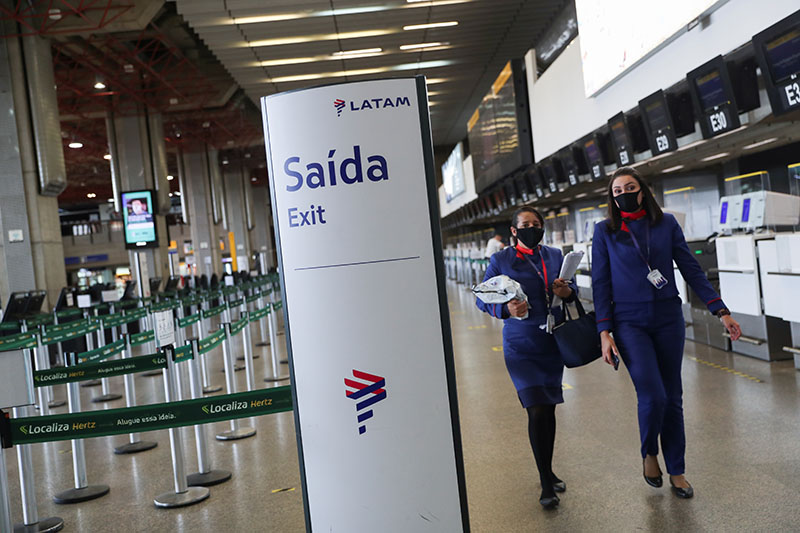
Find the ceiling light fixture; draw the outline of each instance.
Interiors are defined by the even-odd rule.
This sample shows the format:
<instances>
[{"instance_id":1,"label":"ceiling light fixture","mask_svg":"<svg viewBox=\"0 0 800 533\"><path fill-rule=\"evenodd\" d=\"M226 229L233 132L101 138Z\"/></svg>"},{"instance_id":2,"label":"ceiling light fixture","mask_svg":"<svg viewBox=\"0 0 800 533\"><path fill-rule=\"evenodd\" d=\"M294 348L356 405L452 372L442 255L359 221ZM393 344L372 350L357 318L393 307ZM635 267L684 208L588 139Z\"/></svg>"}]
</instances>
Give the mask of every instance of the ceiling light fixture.
<instances>
[{"instance_id":1,"label":"ceiling light fixture","mask_svg":"<svg viewBox=\"0 0 800 533\"><path fill-rule=\"evenodd\" d=\"M74 149L79 149L83 147L83 144L80 142L73 141L68 144L68 147Z\"/></svg>"},{"instance_id":2,"label":"ceiling light fixture","mask_svg":"<svg viewBox=\"0 0 800 533\"><path fill-rule=\"evenodd\" d=\"M110 154L106 154L102 157L106 160L110 160L109 161L113 158L112 157Z\"/></svg>"},{"instance_id":3,"label":"ceiling light fixture","mask_svg":"<svg viewBox=\"0 0 800 533\"><path fill-rule=\"evenodd\" d=\"M688 187L683 187L681 188L664 191L664 195L668 195L695 190L695 186L686 186Z\"/></svg>"},{"instance_id":4,"label":"ceiling light fixture","mask_svg":"<svg viewBox=\"0 0 800 533\"><path fill-rule=\"evenodd\" d=\"M676 171L681 169L684 168L685 165L680 164L682 165L677 165L663 170L660 172L664 173L668 173Z\"/></svg>"},{"instance_id":5,"label":"ceiling light fixture","mask_svg":"<svg viewBox=\"0 0 800 533\"><path fill-rule=\"evenodd\" d=\"M589 194L585 193L580 193L575 195L575 199L578 199L586 197Z\"/></svg>"},{"instance_id":6,"label":"ceiling light fixture","mask_svg":"<svg viewBox=\"0 0 800 533\"><path fill-rule=\"evenodd\" d=\"M429 85L442 83L446 82L450 80L450 78L426 78L426 85Z\"/></svg>"},{"instance_id":7,"label":"ceiling light fixture","mask_svg":"<svg viewBox=\"0 0 800 533\"><path fill-rule=\"evenodd\" d=\"M326 78L331 78L349 76L353 77L356 76L376 74L394 71L416 70L417 69L421 70L449 66L456 62L453 60L437 60L439 61L416 62L397 65L372 68L336 71L332 72L287 76L267 79L266 82L277 83L283 83L305 81Z\"/></svg>"},{"instance_id":8,"label":"ceiling light fixture","mask_svg":"<svg viewBox=\"0 0 800 533\"><path fill-rule=\"evenodd\" d=\"M441 22L420 24L402 26L404 31L411 31L416 30L437 28L457 26L459 23L456 21L449 21L445 22Z\"/></svg>"},{"instance_id":9,"label":"ceiling light fixture","mask_svg":"<svg viewBox=\"0 0 800 533\"><path fill-rule=\"evenodd\" d=\"M237 47L248 47L253 48L307 43L312 42L361 38L372 37L379 37L399 32L397 29L392 28L390 29L366 30L350 32L345 32L325 34L306 35L277 38L248 42L241 42Z\"/></svg>"},{"instance_id":10,"label":"ceiling light fixture","mask_svg":"<svg viewBox=\"0 0 800 533\"><path fill-rule=\"evenodd\" d=\"M179 196L181 196L181 192L180 191L176 191L174 194L174 195Z\"/></svg>"},{"instance_id":11,"label":"ceiling light fixture","mask_svg":"<svg viewBox=\"0 0 800 533\"><path fill-rule=\"evenodd\" d=\"M722 153L715 154L701 159L701 161L706 162L726 157L727 156L731 154L728 152L720 152Z\"/></svg>"},{"instance_id":12,"label":"ceiling light fixture","mask_svg":"<svg viewBox=\"0 0 800 533\"><path fill-rule=\"evenodd\" d=\"M334 56L346 56L355 55L372 54L381 52L384 50L381 48L365 48L367 49L362 49L342 51L338 51L331 54Z\"/></svg>"},{"instance_id":13,"label":"ceiling light fixture","mask_svg":"<svg viewBox=\"0 0 800 533\"><path fill-rule=\"evenodd\" d=\"M107 89L102 76L97 75L99 76L96 77L96 81L94 85L94 89L99 90Z\"/></svg>"},{"instance_id":14,"label":"ceiling light fixture","mask_svg":"<svg viewBox=\"0 0 800 533\"><path fill-rule=\"evenodd\" d=\"M96 194L94 193L88 193L87 196L87 198L95 198L96 196Z\"/></svg>"},{"instance_id":15,"label":"ceiling light fixture","mask_svg":"<svg viewBox=\"0 0 800 533\"><path fill-rule=\"evenodd\" d=\"M769 144L778 140L777 136L772 138L770 138L750 144L743 147L743 150L747 150L768 144Z\"/></svg>"},{"instance_id":16,"label":"ceiling light fixture","mask_svg":"<svg viewBox=\"0 0 800 533\"><path fill-rule=\"evenodd\" d=\"M398 48L401 50L412 50L429 48L443 46L444 43L440 42L432 42L428 43L422 43L402 45Z\"/></svg>"},{"instance_id":17,"label":"ceiling light fixture","mask_svg":"<svg viewBox=\"0 0 800 533\"><path fill-rule=\"evenodd\" d=\"M167 175L166 179L169 181L172 181L174 178L174 176L172 175Z\"/></svg>"}]
</instances>

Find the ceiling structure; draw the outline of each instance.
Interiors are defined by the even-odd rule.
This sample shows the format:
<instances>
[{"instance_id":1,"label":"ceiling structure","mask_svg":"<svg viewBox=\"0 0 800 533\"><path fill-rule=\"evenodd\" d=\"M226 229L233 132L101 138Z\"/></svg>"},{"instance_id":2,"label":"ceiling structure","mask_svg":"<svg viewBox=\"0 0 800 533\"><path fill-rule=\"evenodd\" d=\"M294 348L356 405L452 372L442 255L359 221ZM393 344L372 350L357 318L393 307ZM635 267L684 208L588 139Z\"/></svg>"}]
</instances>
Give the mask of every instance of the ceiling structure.
<instances>
[{"instance_id":1,"label":"ceiling structure","mask_svg":"<svg viewBox=\"0 0 800 533\"><path fill-rule=\"evenodd\" d=\"M434 145L451 146L466 137L467 122L507 60L524 56L566 4L566 0L270 0L176 0L177 10L256 105L261 97L278 92L329 83L423 74L428 77Z\"/></svg>"}]
</instances>

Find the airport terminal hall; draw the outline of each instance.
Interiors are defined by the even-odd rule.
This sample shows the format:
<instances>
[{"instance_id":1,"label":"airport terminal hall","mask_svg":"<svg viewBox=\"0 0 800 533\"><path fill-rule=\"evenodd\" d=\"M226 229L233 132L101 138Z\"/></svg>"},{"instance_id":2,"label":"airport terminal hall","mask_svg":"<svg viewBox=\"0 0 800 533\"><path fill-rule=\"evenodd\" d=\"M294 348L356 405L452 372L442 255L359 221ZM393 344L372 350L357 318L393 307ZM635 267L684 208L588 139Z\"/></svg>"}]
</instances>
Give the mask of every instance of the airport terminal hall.
<instances>
[{"instance_id":1,"label":"airport terminal hall","mask_svg":"<svg viewBox=\"0 0 800 533\"><path fill-rule=\"evenodd\" d=\"M792 0L0 0L0 359L0 533L239 532L299 533L800 532L800 2Z\"/></svg>"}]
</instances>

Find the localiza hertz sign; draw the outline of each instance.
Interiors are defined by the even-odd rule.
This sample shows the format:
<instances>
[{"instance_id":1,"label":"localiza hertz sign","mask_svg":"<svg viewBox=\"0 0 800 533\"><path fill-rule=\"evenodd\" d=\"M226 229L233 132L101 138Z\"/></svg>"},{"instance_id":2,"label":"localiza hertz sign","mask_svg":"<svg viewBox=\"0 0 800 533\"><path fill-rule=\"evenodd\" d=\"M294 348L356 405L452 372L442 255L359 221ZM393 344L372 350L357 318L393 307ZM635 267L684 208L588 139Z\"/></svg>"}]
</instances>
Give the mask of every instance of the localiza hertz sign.
<instances>
[{"instance_id":1,"label":"localiza hertz sign","mask_svg":"<svg viewBox=\"0 0 800 533\"><path fill-rule=\"evenodd\" d=\"M367 426L366 421L372 418L373 413L371 407L380 401L386 399L386 378L365 373L359 370L353 369L353 377L364 381L357 381L354 379L344 378L344 383L348 388L354 390L346 390L345 395L352 400L356 400L356 413L358 413L358 434L362 435L367 432Z\"/></svg>"}]
</instances>

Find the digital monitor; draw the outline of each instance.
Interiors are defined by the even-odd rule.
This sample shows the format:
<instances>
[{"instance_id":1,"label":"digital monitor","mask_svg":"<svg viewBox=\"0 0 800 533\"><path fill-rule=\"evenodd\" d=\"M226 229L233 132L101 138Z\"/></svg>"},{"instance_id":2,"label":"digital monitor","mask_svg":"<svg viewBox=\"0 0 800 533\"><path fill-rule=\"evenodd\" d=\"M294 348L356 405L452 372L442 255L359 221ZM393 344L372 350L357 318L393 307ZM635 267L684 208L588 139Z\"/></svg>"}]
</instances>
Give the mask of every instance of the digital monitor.
<instances>
[{"instance_id":1,"label":"digital monitor","mask_svg":"<svg viewBox=\"0 0 800 533\"><path fill-rule=\"evenodd\" d=\"M691 95L695 113L698 117L704 138L708 138L740 127L739 114L732 85L726 63L721 55L715 58L687 74L687 80Z\"/></svg>"},{"instance_id":2,"label":"digital monitor","mask_svg":"<svg viewBox=\"0 0 800 533\"><path fill-rule=\"evenodd\" d=\"M23 318L31 295L27 292L15 292L10 295L2 320L4 322L15 322Z\"/></svg>"},{"instance_id":3,"label":"digital monitor","mask_svg":"<svg viewBox=\"0 0 800 533\"><path fill-rule=\"evenodd\" d=\"M176 290L181 278L178 276L170 276L166 284L164 292L172 292Z\"/></svg>"},{"instance_id":4,"label":"digital monitor","mask_svg":"<svg viewBox=\"0 0 800 533\"><path fill-rule=\"evenodd\" d=\"M517 205L519 197L515 183L513 179L509 179L504 183L503 187L505 195L508 199L511 206Z\"/></svg>"},{"instance_id":5,"label":"digital monitor","mask_svg":"<svg viewBox=\"0 0 800 533\"><path fill-rule=\"evenodd\" d=\"M38 314L41 310L42 305L46 297L46 291L30 291L30 298L28 304L26 308L26 314L30 315L34 314Z\"/></svg>"},{"instance_id":6,"label":"digital monitor","mask_svg":"<svg viewBox=\"0 0 800 533\"><path fill-rule=\"evenodd\" d=\"M158 292L162 282L161 278L150 278L149 281L149 286L151 294L154 294Z\"/></svg>"},{"instance_id":7,"label":"digital monitor","mask_svg":"<svg viewBox=\"0 0 800 533\"><path fill-rule=\"evenodd\" d=\"M775 115L783 114L800 108L800 10L787 17L753 37L753 43L756 58L763 74L765 85L772 109Z\"/></svg>"},{"instance_id":8,"label":"digital monitor","mask_svg":"<svg viewBox=\"0 0 800 533\"><path fill-rule=\"evenodd\" d=\"M153 248L158 247L158 243L155 214L154 192L151 190L128 191L121 194L121 205L125 238L126 248L132 249Z\"/></svg>"},{"instance_id":9,"label":"digital monitor","mask_svg":"<svg viewBox=\"0 0 800 533\"><path fill-rule=\"evenodd\" d=\"M525 179L524 175L519 175L514 179L515 187L519 194L523 202L528 202L531 198L533 191L529 188L529 184Z\"/></svg>"},{"instance_id":10,"label":"digital monitor","mask_svg":"<svg viewBox=\"0 0 800 533\"><path fill-rule=\"evenodd\" d=\"M558 183L554 168L551 161L545 161L541 166L542 174L546 185L552 193L558 192Z\"/></svg>"},{"instance_id":11,"label":"digital monitor","mask_svg":"<svg viewBox=\"0 0 800 533\"><path fill-rule=\"evenodd\" d=\"M450 154L448 158L441 167L444 189L445 187L446 201L449 202L454 198L466 191L465 178L463 168L463 161L464 157L463 150L463 143L459 142Z\"/></svg>"},{"instance_id":12,"label":"digital monitor","mask_svg":"<svg viewBox=\"0 0 800 533\"><path fill-rule=\"evenodd\" d=\"M605 172L603 159L598 141L594 135L593 135L583 140L583 149L592 179L595 180L605 177Z\"/></svg>"},{"instance_id":13,"label":"digital monitor","mask_svg":"<svg viewBox=\"0 0 800 533\"><path fill-rule=\"evenodd\" d=\"M646 132L649 142L652 155L655 156L669 151L673 151L677 148L677 144L672 119L666 97L662 90L659 90L639 102L639 107L641 111Z\"/></svg>"},{"instance_id":14,"label":"digital monitor","mask_svg":"<svg viewBox=\"0 0 800 533\"><path fill-rule=\"evenodd\" d=\"M558 152L558 158L561 174L559 181L567 182L572 186L579 184L579 178L580 170L571 147L567 147ZM556 166L557 173L558 172L559 166Z\"/></svg>"},{"instance_id":15,"label":"digital monitor","mask_svg":"<svg viewBox=\"0 0 800 533\"><path fill-rule=\"evenodd\" d=\"M630 134L624 113L620 112L608 121L608 125L615 153L616 161L619 166L625 166L633 163L633 148Z\"/></svg>"},{"instance_id":16,"label":"digital monitor","mask_svg":"<svg viewBox=\"0 0 800 533\"><path fill-rule=\"evenodd\" d=\"M526 174L526 179L530 187L539 199L545 196L545 187L543 183L542 178L540 171L540 167L531 167L529 171Z\"/></svg>"}]
</instances>

